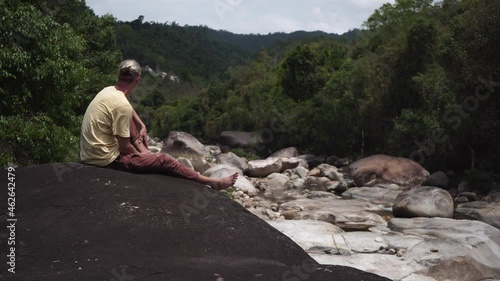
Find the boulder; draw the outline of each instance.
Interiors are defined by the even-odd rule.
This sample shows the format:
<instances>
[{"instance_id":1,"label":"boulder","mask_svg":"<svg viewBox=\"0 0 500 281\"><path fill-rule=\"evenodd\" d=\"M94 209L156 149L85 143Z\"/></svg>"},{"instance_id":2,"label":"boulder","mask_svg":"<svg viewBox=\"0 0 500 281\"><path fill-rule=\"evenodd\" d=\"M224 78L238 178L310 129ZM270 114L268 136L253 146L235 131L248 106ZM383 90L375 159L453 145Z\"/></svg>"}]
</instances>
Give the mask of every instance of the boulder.
<instances>
[{"instance_id":1,"label":"boulder","mask_svg":"<svg viewBox=\"0 0 500 281\"><path fill-rule=\"evenodd\" d=\"M287 158L298 157L298 150L294 147L290 147L288 148L282 149L276 152L269 156L270 157Z\"/></svg>"},{"instance_id":2,"label":"boulder","mask_svg":"<svg viewBox=\"0 0 500 281\"><path fill-rule=\"evenodd\" d=\"M304 179L307 178L307 177L309 170L301 166L296 167L298 168L292 169L292 173L297 174L300 178Z\"/></svg>"},{"instance_id":3,"label":"boulder","mask_svg":"<svg viewBox=\"0 0 500 281\"><path fill-rule=\"evenodd\" d=\"M218 178L226 177L231 175L237 172L239 175L237 180L233 186L251 196L257 195L258 191L252 183L247 179L243 175L242 171L235 167L230 165L220 164L212 167L203 173L204 176Z\"/></svg>"},{"instance_id":4,"label":"boulder","mask_svg":"<svg viewBox=\"0 0 500 281\"><path fill-rule=\"evenodd\" d=\"M420 186L429 176L429 172L417 163L409 159L384 155L375 155L358 160L351 164L348 169L351 176L358 187L367 186L373 186L382 183L393 183L402 186Z\"/></svg>"},{"instance_id":5,"label":"boulder","mask_svg":"<svg viewBox=\"0 0 500 281\"><path fill-rule=\"evenodd\" d=\"M192 170L196 170L195 169L192 164L190 160L184 157L178 157L177 160L180 163L184 166Z\"/></svg>"},{"instance_id":6,"label":"boulder","mask_svg":"<svg viewBox=\"0 0 500 281\"><path fill-rule=\"evenodd\" d=\"M338 171L337 167L330 165L326 164L322 164L317 167L318 168L319 168L321 172L322 175L328 178L333 181L338 181L343 188L346 189L348 185L345 179L344 180L344 175Z\"/></svg>"},{"instance_id":7,"label":"boulder","mask_svg":"<svg viewBox=\"0 0 500 281\"><path fill-rule=\"evenodd\" d=\"M231 165L235 167L244 172L248 169L248 165L246 161L235 154L231 152L226 153L218 155L217 158L217 163L220 164L224 164Z\"/></svg>"},{"instance_id":8,"label":"boulder","mask_svg":"<svg viewBox=\"0 0 500 281\"><path fill-rule=\"evenodd\" d=\"M306 186L309 190L316 191L323 191L334 190L341 184L337 181L333 181L326 177L309 177L306 181Z\"/></svg>"},{"instance_id":9,"label":"boulder","mask_svg":"<svg viewBox=\"0 0 500 281\"><path fill-rule=\"evenodd\" d=\"M320 265L314 261L294 242L222 194L192 181L162 175L136 174L83 165L47 164L16 169L16 187L22 188L22 192L16 193L16 250L16 274L7 272L6 254L0 257L0 279L5 280L43 281L76 280L113 280L119 278L154 281L175 280L213 280L220 278L227 280L259 280L281 280L285 275L291 278L296 270L306 270L312 280L389 280L373 274L346 267Z\"/></svg>"},{"instance_id":10,"label":"boulder","mask_svg":"<svg viewBox=\"0 0 500 281\"><path fill-rule=\"evenodd\" d=\"M237 147L247 148L263 144L264 140L263 136L261 131L250 132L236 131L223 131L219 137L219 144L233 148L239 148Z\"/></svg>"},{"instance_id":11,"label":"boulder","mask_svg":"<svg viewBox=\"0 0 500 281\"><path fill-rule=\"evenodd\" d=\"M500 202L493 202L478 201L474 202L459 204L455 210L455 213L460 216L463 216L476 219L486 223L499 229L500 229Z\"/></svg>"},{"instance_id":12,"label":"boulder","mask_svg":"<svg viewBox=\"0 0 500 281\"><path fill-rule=\"evenodd\" d=\"M160 153L166 153L170 155L175 158L182 157L186 158L190 160L196 172L202 173L212 166L210 164L207 160L210 154L210 149L205 146L190 134L183 132L172 131L167 138L163 147Z\"/></svg>"},{"instance_id":13,"label":"boulder","mask_svg":"<svg viewBox=\"0 0 500 281\"><path fill-rule=\"evenodd\" d=\"M189 159L193 157L200 158L207 157L210 152L205 146L194 137L189 134L184 132L172 131L164 142L165 143L161 151L163 153L167 153L171 155L175 158L180 157L185 157Z\"/></svg>"},{"instance_id":14,"label":"boulder","mask_svg":"<svg viewBox=\"0 0 500 281\"><path fill-rule=\"evenodd\" d=\"M445 189L447 189L450 181L448 177L444 172L440 171L439 171L430 175L430 177L422 183L422 185L429 186L439 187Z\"/></svg>"},{"instance_id":15,"label":"boulder","mask_svg":"<svg viewBox=\"0 0 500 281\"><path fill-rule=\"evenodd\" d=\"M247 174L252 177L266 177L271 174L274 173L280 173L282 170L282 162L281 158L268 158L264 160L257 160L249 161L248 163L248 167Z\"/></svg>"},{"instance_id":16,"label":"boulder","mask_svg":"<svg viewBox=\"0 0 500 281\"><path fill-rule=\"evenodd\" d=\"M289 169L294 169L300 166L300 159L291 157L293 158L281 158L282 166L280 173L281 172L282 172Z\"/></svg>"},{"instance_id":17,"label":"boulder","mask_svg":"<svg viewBox=\"0 0 500 281\"><path fill-rule=\"evenodd\" d=\"M442 189L434 187L415 187L402 192L395 198L393 209L393 213L395 217L411 218L412 217L435 217L450 218L453 216L454 206L453 199L449 193Z\"/></svg>"},{"instance_id":18,"label":"boulder","mask_svg":"<svg viewBox=\"0 0 500 281\"><path fill-rule=\"evenodd\" d=\"M290 178L285 175L277 173L274 173L270 175L266 177L266 178L263 182L267 187L273 190L286 190L292 188L292 183L290 180Z\"/></svg>"}]
</instances>

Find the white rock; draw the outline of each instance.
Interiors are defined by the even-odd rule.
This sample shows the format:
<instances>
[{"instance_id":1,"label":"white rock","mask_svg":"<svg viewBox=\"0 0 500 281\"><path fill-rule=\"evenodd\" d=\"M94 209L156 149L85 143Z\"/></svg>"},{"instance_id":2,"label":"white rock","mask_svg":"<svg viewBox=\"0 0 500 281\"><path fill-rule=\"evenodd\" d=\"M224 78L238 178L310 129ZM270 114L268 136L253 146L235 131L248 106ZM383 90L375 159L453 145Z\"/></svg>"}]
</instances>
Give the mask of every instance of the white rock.
<instances>
[{"instance_id":1,"label":"white rock","mask_svg":"<svg viewBox=\"0 0 500 281\"><path fill-rule=\"evenodd\" d=\"M247 174L252 177L266 177L271 174L274 173L279 173L281 172L282 164L281 158L268 158L264 160L257 160L249 161L248 166Z\"/></svg>"}]
</instances>

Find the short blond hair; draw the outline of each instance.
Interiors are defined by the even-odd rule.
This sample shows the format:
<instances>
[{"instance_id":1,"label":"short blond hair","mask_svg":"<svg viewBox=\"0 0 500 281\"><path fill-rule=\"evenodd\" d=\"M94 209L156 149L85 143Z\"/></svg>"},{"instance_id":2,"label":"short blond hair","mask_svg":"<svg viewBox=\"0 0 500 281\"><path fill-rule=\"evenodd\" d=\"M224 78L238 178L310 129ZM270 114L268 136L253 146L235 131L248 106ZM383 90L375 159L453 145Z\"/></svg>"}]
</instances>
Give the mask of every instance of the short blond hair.
<instances>
[{"instance_id":1,"label":"short blond hair","mask_svg":"<svg viewBox=\"0 0 500 281\"><path fill-rule=\"evenodd\" d=\"M130 83L134 81L136 78L141 76L141 67L137 61L133 60L124 60L120 65L118 75L118 80Z\"/></svg>"}]
</instances>

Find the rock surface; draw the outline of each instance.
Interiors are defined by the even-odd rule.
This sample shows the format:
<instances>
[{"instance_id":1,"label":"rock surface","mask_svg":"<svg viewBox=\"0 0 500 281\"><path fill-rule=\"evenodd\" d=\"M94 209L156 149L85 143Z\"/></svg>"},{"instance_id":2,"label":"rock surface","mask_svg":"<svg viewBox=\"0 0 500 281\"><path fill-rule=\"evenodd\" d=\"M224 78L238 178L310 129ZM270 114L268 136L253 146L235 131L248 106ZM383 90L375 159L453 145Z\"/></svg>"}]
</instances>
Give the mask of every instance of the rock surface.
<instances>
[{"instance_id":1,"label":"rock surface","mask_svg":"<svg viewBox=\"0 0 500 281\"><path fill-rule=\"evenodd\" d=\"M23 192L17 193L16 228L18 247L16 269L16 274L9 274L6 269L6 255L0 256L0 280L112 280L124 276L142 281L187 280L275 280L295 277L293 269L299 269L312 280L389 280L373 274L342 266L322 266L311 260L305 252L288 238L223 195L194 182L161 175L140 175L83 165L52 164L21 168L16 171L17 189Z\"/></svg>"},{"instance_id":2,"label":"rock surface","mask_svg":"<svg viewBox=\"0 0 500 281\"><path fill-rule=\"evenodd\" d=\"M280 210L298 210L300 215L300 219L318 220L328 222L340 227L345 230L360 230L367 229L374 226L381 225L385 225L386 221L379 215L375 213L381 211L381 209L375 205L365 201L356 199L350 200L344 200L332 198L318 198L314 199L299 199L285 203L280 206Z\"/></svg>"},{"instance_id":3,"label":"rock surface","mask_svg":"<svg viewBox=\"0 0 500 281\"><path fill-rule=\"evenodd\" d=\"M330 254L322 253L310 253L320 263L340 264L350 266L382 275L394 280L442 281L447 280L459 281L486 280L490 277L499 276L500 272L500 230L494 228L481 222L465 220L457 220L438 218L417 218L413 219L392 219L386 228L382 226L374 228L372 232L350 232L333 235L337 245Z\"/></svg>"},{"instance_id":4,"label":"rock surface","mask_svg":"<svg viewBox=\"0 0 500 281\"><path fill-rule=\"evenodd\" d=\"M499 229L500 229L500 202L492 202L476 201L478 202L473 202L461 204L458 205L455 211L457 215L471 217L489 224Z\"/></svg>"},{"instance_id":5,"label":"rock surface","mask_svg":"<svg viewBox=\"0 0 500 281\"><path fill-rule=\"evenodd\" d=\"M380 204L389 207L393 207L396 197L402 192L397 190L392 190L379 187L362 187L360 188L351 188L346 191L341 195L347 198L355 198L365 200L372 203L376 204Z\"/></svg>"}]
</instances>

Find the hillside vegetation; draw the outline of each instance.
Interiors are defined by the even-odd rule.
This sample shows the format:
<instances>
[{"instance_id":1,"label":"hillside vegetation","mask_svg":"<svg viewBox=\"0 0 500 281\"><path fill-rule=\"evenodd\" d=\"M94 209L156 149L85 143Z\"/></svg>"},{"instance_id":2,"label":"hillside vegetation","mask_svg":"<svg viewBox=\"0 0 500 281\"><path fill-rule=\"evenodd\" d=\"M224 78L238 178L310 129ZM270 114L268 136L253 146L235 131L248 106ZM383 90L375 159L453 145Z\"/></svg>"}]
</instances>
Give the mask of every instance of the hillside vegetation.
<instances>
[{"instance_id":1,"label":"hillside vegetation","mask_svg":"<svg viewBox=\"0 0 500 281\"><path fill-rule=\"evenodd\" d=\"M132 100L154 136L164 137L172 130L188 131L206 142L216 142L220 132L227 130L260 131L270 135L268 145L252 152L263 156L284 146L296 146L303 152L352 157L381 153L407 157L419 162L429 169L450 169L474 175L498 171L500 161L500 114L499 107L500 63L499 40L500 2L475 0L397 0L395 4L384 4L367 19L363 29L340 36L318 32L314 33L298 32L290 34L240 35L204 27L180 26L174 22L164 23L145 22L143 16L132 22L117 21L110 16L98 17L81 1L73 0L55 10L41 2L8 0L0 4L2 16L0 57L2 64L0 73L2 162L35 163L64 160L78 139L79 121L89 100L103 86L112 81L114 71L121 58L135 58L144 66L179 77L179 82L160 78L156 74L145 73L142 85Z\"/></svg>"}]
</instances>

